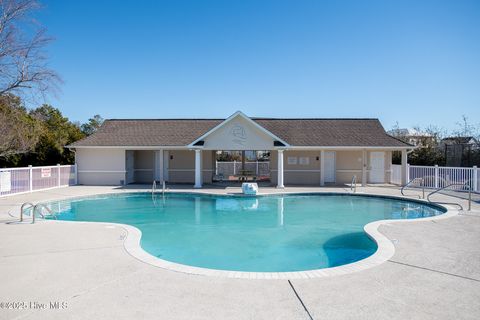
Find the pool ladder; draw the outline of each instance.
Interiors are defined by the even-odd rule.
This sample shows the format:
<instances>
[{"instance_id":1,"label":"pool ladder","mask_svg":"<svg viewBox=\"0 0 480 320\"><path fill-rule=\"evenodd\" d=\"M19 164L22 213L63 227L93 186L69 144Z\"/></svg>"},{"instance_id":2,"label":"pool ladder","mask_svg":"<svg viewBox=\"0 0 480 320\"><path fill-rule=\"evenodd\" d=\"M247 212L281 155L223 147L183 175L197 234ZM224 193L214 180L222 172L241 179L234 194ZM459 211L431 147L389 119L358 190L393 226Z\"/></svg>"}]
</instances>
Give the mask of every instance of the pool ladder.
<instances>
[{"instance_id":1,"label":"pool ladder","mask_svg":"<svg viewBox=\"0 0 480 320\"><path fill-rule=\"evenodd\" d=\"M355 174L352 178L352 180L350 188L351 192L353 190L354 193L356 193L356 187L357 179Z\"/></svg>"},{"instance_id":2,"label":"pool ladder","mask_svg":"<svg viewBox=\"0 0 480 320\"><path fill-rule=\"evenodd\" d=\"M152 196L153 198L155 194L157 189L157 184L156 180L154 180L152 186ZM162 181L162 195L164 195L166 190L166 185L165 181Z\"/></svg>"},{"instance_id":3,"label":"pool ladder","mask_svg":"<svg viewBox=\"0 0 480 320\"><path fill-rule=\"evenodd\" d=\"M51 209L44 205L45 204L38 203L35 205L30 202L26 202L22 204L20 211L20 222L24 222L24 216L23 218L25 208L32 208L32 224L34 224L36 219L36 217L35 219L37 213L45 220L45 216L40 209L46 209L50 215L56 218L56 217L51 210Z\"/></svg>"}]
</instances>

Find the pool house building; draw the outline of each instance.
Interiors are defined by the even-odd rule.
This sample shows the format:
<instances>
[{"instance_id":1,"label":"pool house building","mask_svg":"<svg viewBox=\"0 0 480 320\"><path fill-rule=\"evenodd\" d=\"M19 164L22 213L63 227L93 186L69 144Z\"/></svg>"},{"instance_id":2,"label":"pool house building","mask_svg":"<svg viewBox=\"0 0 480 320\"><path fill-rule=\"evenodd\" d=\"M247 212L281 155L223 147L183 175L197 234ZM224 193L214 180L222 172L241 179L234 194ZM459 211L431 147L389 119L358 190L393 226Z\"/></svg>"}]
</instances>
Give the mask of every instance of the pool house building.
<instances>
[{"instance_id":1,"label":"pool house building","mask_svg":"<svg viewBox=\"0 0 480 320\"><path fill-rule=\"evenodd\" d=\"M407 181L407 152L414 147L387 134L378 119L330 119L308 118L262 118L248 117L240 111L225 119L107 119L96 133L67 147L75 151L79 184L90 185L119 185L135 183L151 183L155 181L191 184L198 188L205 184L218 183L228 184L240 181L259 181L281 188L287 185L323 186L350 183L354 175L361 185L390 183L392 152L399 151L402 155L402 185Z\"/></svg>"}]
</instances>

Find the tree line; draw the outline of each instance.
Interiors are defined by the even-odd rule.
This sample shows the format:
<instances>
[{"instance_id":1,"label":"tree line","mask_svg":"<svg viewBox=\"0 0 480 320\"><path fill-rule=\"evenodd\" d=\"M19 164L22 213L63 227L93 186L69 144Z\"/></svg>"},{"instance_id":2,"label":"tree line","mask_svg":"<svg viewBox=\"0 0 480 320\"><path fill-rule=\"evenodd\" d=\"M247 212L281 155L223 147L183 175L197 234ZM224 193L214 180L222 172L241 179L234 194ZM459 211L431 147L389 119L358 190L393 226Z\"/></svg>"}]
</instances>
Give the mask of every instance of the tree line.
<instances>
[{"instance_id":1,"label":"tree line","mask_svg":"<svg viewBox=\"0 0 480 320\"><path fill-rule=\"evenodd\" d=\"M43 165L70 164L74 163L74 153L65 147L67 145L85 137L96 131L103 122L102 116L96 115L83 124L71 121L61 113L59 109L47 104L29 110L24 106L20 97L10 94L0 96L0 167L12 167L32 165Z\"/></svg>"},{"instance_id":2,"label":"tree line","mask_svg":"<svg viewBox=\"0 0 480 320\"><path fill-rule=\"evenodd\" d=\"M415 144L416 148L408 154L408 163L412 165L418 165L431 166L436 165L443 166L448 165L447 160L446 144L445 139L449 139L454 142L457 138L471 137L478 142L470 148L462 152L469 153L460 155L462 157L469 156L469 165L475 165L480 166L480 124L472 124L467 116L463 115L460 121L456 122L456 127L450 131L440 127L429 125L431 126L423 127L418 126L414 127L412 131L416 133L413 136L401 129L398 123L389 131L391 135L405 142ZM392 156L392 163L397 164L401 164L401 153L395 151Z\"/></svg>"}]
</instances>

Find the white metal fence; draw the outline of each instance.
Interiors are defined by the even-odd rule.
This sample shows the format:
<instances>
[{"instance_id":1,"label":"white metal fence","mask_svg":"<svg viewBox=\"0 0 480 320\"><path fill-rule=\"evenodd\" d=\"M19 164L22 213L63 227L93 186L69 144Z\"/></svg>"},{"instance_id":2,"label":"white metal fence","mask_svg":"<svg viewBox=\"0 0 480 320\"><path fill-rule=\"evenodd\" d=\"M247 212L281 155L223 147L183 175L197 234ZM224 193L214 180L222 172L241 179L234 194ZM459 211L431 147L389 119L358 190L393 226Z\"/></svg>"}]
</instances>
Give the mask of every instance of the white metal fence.
<instances>
[{"instance_id":1,"label":"white metal fence","mask_svg":"<svg viewBox=\"0 0 480 320\"><path fill-rule=\"evenodd\" d=\"M51 166L12 168L6 168L0 169L0 197L10 195L24 193L73 185L77 184L77 174L76 165L59 165L55 166Z\"/></svg>"},{"instance_id":2,"label":"white metal fence","mask_svg":"<svg viewBox=\"0 0 480 320\"><path fill-rule=\"evenodd\" d=\"M417 178L423 179L420 185L417 185L427 188L439 188L447 186L451 184L462 184L450 187L450 189L466 189L465 185L469 185L473 192L480 192L480 170L476 167L467 168L463 167L451 167L429 166L420 166L408 165L407 175L407 182ZM391 178L391 183L397 184L401 184L401 165L392 165Z\"/></svg>"},{"instance_id":3,"label":"white metal fence","mask_svg":"<svg viewBox=\"0 0 480 320\"><path fill-rule=\"evenodd\" d=\"M215 174L218 175L228 176L232 175L236 175L241 173L242 165L241 161L222 162L216 161L215 168ZM267 161L255 161L253 162L245 162L245 169L243 170L249 171L253 173L258 176L270 176L270 163Z\"/></svg>"}]
</instances>

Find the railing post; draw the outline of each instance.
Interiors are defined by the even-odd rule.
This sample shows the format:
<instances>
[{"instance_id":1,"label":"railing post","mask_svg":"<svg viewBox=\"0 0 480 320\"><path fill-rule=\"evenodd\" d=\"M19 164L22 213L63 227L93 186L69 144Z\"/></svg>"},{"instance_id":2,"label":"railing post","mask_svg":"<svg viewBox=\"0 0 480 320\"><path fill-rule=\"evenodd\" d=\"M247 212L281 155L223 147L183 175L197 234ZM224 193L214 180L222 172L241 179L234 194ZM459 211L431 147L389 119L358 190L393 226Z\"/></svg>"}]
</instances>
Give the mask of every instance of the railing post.
<instances>
[{"instance_id":1,"label":"railing post","mask_svg":"<svg viewBox=\"0 0 480 320\"><path fill-rule=\"evenodd\" d=\"M259 173L259 164L257 159L256 164L256 174L258 177Z\"/></svg>"},{"instance_id":2,"label":"railing post","mask_svg":"<svg viewBox=\"0 0 480 320\"><path fill-rule=\"evenodd\" d=\"M32 192L33 190L33 170L32 165L27 166L29 167L29 191Z\"/></svg>"},{"instance_id":3,"label":"railing post","mask_svg":"<svg viewBox=\"0 0 480 320\"><path fill-rule=\"evenodd\" d=\"M237 174L236 173L236 160L234 160L233 163L233 175Z\"/></svg>"},{"instance_id":4,"label":"railing post","mask_svg":"<svg viewBox=\"0 0 480 320\"><path fill-rule=\"evenodd\" d=\"M57 184L59 188L61 185L61 171L60 164L57 164Z\"/></svg>"},{"instance_id":5,"label":"railing post","mask_svg":"<svg viewBox=\"0 0 480 320\"><path fill-rule=\"evenodd\" d=\"M76 162L73 167L74 167L74 185L77 185L78 183L78 167Z\"/></svg>"},{"instance_id":6,"label":"railing post","mask_svg":"<svg viewBox=\"0 0 480 320\"><path fill-rule=\"evenodd\" d=\"M473 186L470 187L473 188L473 191L476 192L478 191L478 179L477 166L473 166L472 171L472 179L471 179Z\"/></svg>"},{"instance_id":7,"label":"railing post","mask_svg":"<svg viewBox=\"0 0 480 320\"><path fill-rule=\"evenodd\" d=\"M434 169L435 185L436 190L439 186L439 169L438 165L435 165Z\"/></svg>"}]
</instances>

